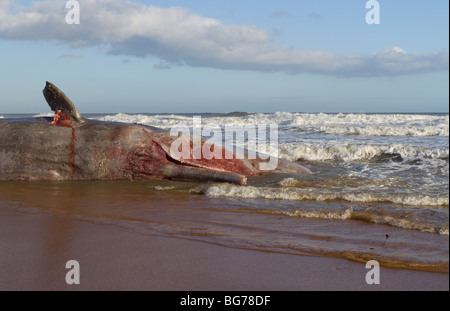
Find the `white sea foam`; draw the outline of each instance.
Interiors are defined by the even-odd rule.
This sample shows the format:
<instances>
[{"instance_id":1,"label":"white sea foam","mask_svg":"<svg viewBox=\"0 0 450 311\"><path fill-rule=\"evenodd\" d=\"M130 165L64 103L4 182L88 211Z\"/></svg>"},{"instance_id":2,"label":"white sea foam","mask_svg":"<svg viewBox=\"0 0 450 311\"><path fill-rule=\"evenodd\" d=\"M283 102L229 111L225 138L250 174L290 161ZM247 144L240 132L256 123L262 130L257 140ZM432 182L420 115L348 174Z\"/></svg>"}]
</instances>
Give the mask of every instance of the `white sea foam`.
<instances>
[{"instance_id":1,"label":"white sea foam","mask_svg":"<svg viewBox=\"0 0 450 311\"><path fill-rule=\"evenodd\" d=\"M247 186L237 186L225 184L209 187L204 194L211 197L227 197L253 199L289 200L296 201L311 200L321 202L325 201L340 200L357 203L370 203L387 202L397 204L415 206L449 206L449 197L434 197L430 195L414 194L416 193L402 194L373 193L362 191L360 193L353 191L346 191L342 189L337 190L332 188L309 188L303 189L290 187L284 188L261 187Z\"/></svg>"},{"instance_id":2,"label":"white sea foam","mask_svg":"<svg viewBox=\"0 0 450 311\"><path fill-rule=\"evenodd\" d=\"M448 228L438 228L425 224L405 219L402 219L390 216L382 216L358 212L354 212L353 208L349 208L343 211L306 211L302 210L290 211L276 211L278 213L293 217L294 217L325 219L348 220L353 218L360 220L364 219L368 222L412 230L417 230L422 232L435 233L442 235L448 235Z\"/></svg>"},{"instance_id":3,"label":"white sea foam","mask_svg":"<svg viewBox=\"0 0 450 311\"><path fill-rule=\"evenodd\" d=\"M155 190L165 191L166 190L172 190L176 188L173 186L164 186L166 187L160 186L155 186Z\"/></svg>"},{"instance_id":4,"label":"white sea foam","mask_svg":"<svg viewBox=\"0 0 450 311\"><path fill-rule=\"evenodd\" d=\"M40 113L33 116L34 117L53 117L54 115L54 113L52 113L48 112L50 113Z\"/></svg>"},{"instance_id":5,"label":"white sea foam","mask_svg":"<svg viewBox=\"0 0 450 311\"><path fill-rule=\"evenodd\" d=\"M351 218L353 210L352 208L349 208L344 211L309 211L297 210L293 212L289 211L283 211L279 213L289 216L296 217L310 218L331 219L335 219L346 220Z\"/></svg>"},{"instance_id":6,"label":"white sea foam","mask_svg":"<svg viewBox=\"0 0 450 311\"><path fill-rule=\"evenodd\" d=\"M413 206L422 206L423 210L427 210L426 206L435 206L429 208L434 208L439 206L445 210L449 203L449 199L432 197L427 195L407 194L400 195L396 194L387 194L355 193L343 191L334 191L329 189L314 189L310 188L306 189L293 188L297 183L295 179L291 178L287 178L278 183L288 188L255 187L247 186L246 187L224 184L213 186L206 190L205 195L212 197L222 197L252 199L279 200L301 201L306 200L321 202L336 200L342 200L356 204L391 203L405 206L403 212L392 213L383 211L381 212L376 209L364 208L360 210L356 210L352 207L341 210L332 209L326 210L319 208L309 209L308 205L304 205L305 209L284 210L284 207L266 210L265 213L283 214L292 217L345 220L352 219L396 227L424 232L437 233L441 235L448 235L448 226L436 227L421 218L416 220L414 217L405 216L409 209L408 205ZM277 203L273 206L279 206Z\"/></svg>"},{"instance_id":7,"label":"white sea foam","mask_svg":"<svg viewBox=\"0 0 450 311\"><path fill-rule=\"evenodd\" d=\"M285 178L279 182L279 185L283 187L292 187L299 186L300 184L300 182L294 178Z\"/></svg>"},{"instance_id":8,"label":"white sea foam","mask_svg":"<svg viewBox=\"0 0 450 311\"><path fill-rule=\"evenodd\" d=\"M419 223L420 222L411 221L407 219L403 219L390 216L377 216L371 215L370 222L387 225L395 227L403 228L413 230L418 230L422 232L437 233L441 235L448 235L448 228L436 228L427 224Z\"/></svg>"},{"instance_id":9,"label":"white sea foam","mask_svg":"<svg viewBox=\"0 0 450 311\"><path fill-rule=\"evenodd\" d=\"M103 121L107 121L129 123L134 123L148 125L163 128L170 128L180 123L188 125L192 124L192 118L178 115L156 115L152 116L141 114L131 114L120 113L113 115L109 115L102 117L96 119Z\"/></svg>"},{"instance_id":10,"label":"white sea foam","mask_svg":"<svg viewBox=\"0 0 450 311\"><path fill-rule=\"evenodd\" d=\"M278 112L270 114L257 113L243 116L207 116L202 118L202 125L209 125L213 124L224 125L247 125L270 124L277 124L282 127L296 131L302 130L310 132L314 132L338 135L388 136L412 136L416 137L437 136L449 136L449 116L394 114L316 114ZM192 124L192 117L177 115L160 115L128 114L120 113L99 118L99 120L132 123L138 123L165 128L170 128L180 123L188 125Z\"/></svg>"},{"instance_id":11,"label":"white sea foam","mask_svg":"<svg viewBox=\"0 0 450 311\"><path fill-rule=\"evenodd\" d=\"M391 154L399 155L403 160L420 159L444 159L449 157L449 149L432 149L407 146L400 144L375 145L341 144L334 145L303 143L289 143L287 144L280 144L279 149L279 156L286 159L293 161L303 160L314 161L341 160L347 162L353 161L368 160L378 157L382 155Z\"/></svg>"},{"instance_id":12,"label":"white sea foam","mask_svg":"<svg viewBox=\"0 0 450 311\"><path fill-rule=\"evenodd\" d=\"M429 225L390 216L365 215L365 217L366 221L378 224L382 224L405 229L416 230L423 232L436 233L443 235L448 235L448 228L435 228ZM349 208L343 211L307 211L297 210L293 212L280 212L282 214L293 217L311 218L328 219L346 220L351 219L354 217L361 220L361 213L359 212L354 213L353 208Z\"/></svg>"},{"instance_id":13,"label":"white sea foam","mask_svg":"<svg viewBox=\"0 0 450 311\"><path fill-rule=\"evenodd\" d=\"M448 237L449 233L449 229L447 228L443 229L441 229L439 230L439 234L443 235L447 235Z\"/></svg>"},{"instance_id":14,"label":"white sea foam","mask_svg":"<svg viewBox=\"0 0 450 311\"><path fill-rule=\"evenodd\" d=\"M442 125L430 126L421 126L419 127L415 126L405 127L383 126L354 126L350 127L346 126L335 126L331 127L323 126L318 127L317 130L327 134L344 135L351 135L374 136L414 136L418 137L437 136L449 136L449 126L441 124Z\"/></svg>"}]
</instances>

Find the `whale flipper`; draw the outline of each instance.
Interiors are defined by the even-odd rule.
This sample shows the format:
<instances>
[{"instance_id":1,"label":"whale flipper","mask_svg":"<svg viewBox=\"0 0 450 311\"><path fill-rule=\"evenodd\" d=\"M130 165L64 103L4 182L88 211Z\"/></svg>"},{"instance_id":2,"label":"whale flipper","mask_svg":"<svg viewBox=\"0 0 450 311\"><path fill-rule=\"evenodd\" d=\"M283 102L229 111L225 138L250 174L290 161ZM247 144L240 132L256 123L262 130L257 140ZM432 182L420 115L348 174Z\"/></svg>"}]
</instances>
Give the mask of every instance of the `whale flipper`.
<instances>
[{"instance_id":1,"label":"whale flipper","mask_svg":"<svg viewBox=\"0 0 450 311\"><path fill-rule=\"evenodd\" d=\"M72 124L73 122L78 123L83 123L84 119L67 96L58 88L52 83L47 81L43 93L44 96L51 109L55 112L55 122L57 123L59 118L63 118L64 121Z\"/></svg>"}]
</instances>

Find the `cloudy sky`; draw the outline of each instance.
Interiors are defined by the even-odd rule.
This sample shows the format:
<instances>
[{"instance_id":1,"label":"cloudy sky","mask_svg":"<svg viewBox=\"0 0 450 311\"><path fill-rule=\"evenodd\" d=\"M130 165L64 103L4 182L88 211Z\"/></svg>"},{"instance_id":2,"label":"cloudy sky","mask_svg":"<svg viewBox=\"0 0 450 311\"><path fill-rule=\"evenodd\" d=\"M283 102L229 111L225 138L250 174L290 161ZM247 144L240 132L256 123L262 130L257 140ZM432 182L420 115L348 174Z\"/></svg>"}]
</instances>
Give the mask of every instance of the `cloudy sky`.
<instances>
[{"instance_id":1,"label":"cloudy sky","mask_svg":"<svg viewBox=\"0 0 450 311\"><path fill-rule=\"evenodd\" d=\"M81 112L224 112L237 111L260 112L287 111L310 112L448 112L449 94L449 4L447 0L416 1L408 0L380 1L380 24L366 24L366 0L304 0L189 0L126 1L122 0L78 0L80 8L80 24L66 24L66 16L69 11L64 0L31 1L27 0L0 0L0 113L48 112L42 92L46 79L56 84L69 96Z\"/></svg>"}]
</instances>

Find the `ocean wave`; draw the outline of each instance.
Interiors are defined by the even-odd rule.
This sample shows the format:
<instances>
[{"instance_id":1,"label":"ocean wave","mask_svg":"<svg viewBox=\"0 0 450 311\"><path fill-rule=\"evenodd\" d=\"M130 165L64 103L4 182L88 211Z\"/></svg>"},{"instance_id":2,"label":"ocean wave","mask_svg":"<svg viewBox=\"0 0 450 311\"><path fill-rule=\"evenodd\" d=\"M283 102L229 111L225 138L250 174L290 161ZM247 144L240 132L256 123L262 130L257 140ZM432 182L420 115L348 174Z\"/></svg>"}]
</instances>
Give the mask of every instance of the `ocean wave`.
<instances>
[{"instance_id":1,"label":"ocean wave","mask_svg":"<svg viewBox=\"0 0 450 311\"><path fill-rule=\"evenodd\" d=\"M328 219L333 219L344 220L351 219L352 214L353 212L353 208L349 208L343 211L305 211L301 210L291 211L276 211L276 213L278 213L293 217L311 218Z\"/></svg>"},{"instance_id":2,"label":"ocean wave","mask_svg":"<svg viewBox=\"0 0 450 311\"><path fill-rule=\"evenodd\" d=\"M192 127L193 117L198 115L188 116L174 114L168 115L156 115L134 114L119 113L114 115L109 115L95 119L103 121L121 122L128 123L135 123L159 127L168 129L178 124L188 125L188 127ZM266 115L262 113L251 114L237 113L232 113L219 116L203 116L201 119L203 126L216 125L222 126L229 125L248 125L271 124L279 124L270 115Z\"/></svg>"},{"instance_id":3,"label":"ocean wave","mask_svg":"<svg viewBox=\"0 0 450 311\"><path fill-rule=\"evenodd\" d=\"M437 233L441 235L448 235L449 227L434 227L430 225L392 216L370 214L370 213L362 211L354 211L353 208L348 208L342 211L307 211L303 210L287 211L274 211L274 213L286 215L292 217L312 218L321 219L351 220L356 220L379 224L406 229L430 233Z\"/></svg>"},{"instance_id":4,"label":"ocean wave","mask_svg":"<svg viewBox=\"0 0 450 311\"><path fill-rule=\"evenodd\" d=\"M277 124L281 131L287 133L298 132L348 136L391 137L449 137L449 115L435 115L388 114L328 114L322 113L316 114L283 112L267 113L233 113L216 116L202 116L201 121L203 126L218 126L249 125L253 126L273 124ZM143 124L168 129L180 124L192 127L193 116L178 115L174 114L168 115L156 115L119 113L105 116L96 119L106 121Z\"/></svg>"},{"instance_id":5,"label":"ocean wave","mask_svg":"<svg viewBox=\"0 0 450 311\"><path fill-rule=\"evenodd\" d=\"M280 208L260 209L254 211L254 212L285 215L291 217L296 217L333 220L355 220L412 230L416 230L429 233L437 233L441 235L448 235L448 225L433 225L432 223L414 215L414 209L409 211L410 206L432 206L441 208L449 205L449 198L443 198L412 194L406 195L378 195L367 193L355 194L357 193L343 193L340 191L334 193L316 189L279 188L223 185L209 187L203 194L212 197L220 197L254 199L303 201L304 200L322 202L326 201L341 200L356 204L391 203L406 206L400 212L372 209L373 208L355 209L352 207L340 210L333 209L329 210L318 208L313 209L307 205L302 208L296 208L293 210ZM291 178L287 178L279 183L289 187L299 185Z\"/></svg>"},{"instance_id":6,"label":"ocean wave","mask_svg":"<svg viewBox=\"0 0 450 311\"><path fill-rule=\"evenodd\" d=\"M165 128L169 128L176 125L180 123L190 125L188 124L192 124L192 117L188 117L179 115L156 115L134 114L119 113L114 115L109 115L95 119L102 121L143 124L158 127Z\"/></svg>"},{"instance_id":7,"label":"ocean wave","mask_svg":"<svg viewBox=\"0 0 450 311\"><path fill-rule=\"evenodd\" d=\"M392 125L405 126L430 125L435 125L440 124L449 125L449 115L426 115L404 114L345 114L341 113L337 114L326 114L322 113L316 114L299 114L279 113L275 113L274 116L284 116L284 119L292 119L291 125L299 126L322 125L332 125L336 126L341 125L353 125L357 124L362 125L375 125L375 126L388 124Z\"/></svg>"},{"instance_id":8,"label":"ocean wave","mask_svg":"<svg viewBox=\"0 0 450 311\"><path fill-rule=\"evenodd\" d=\"M436 228L427 224L423 224L412 221L405 219L398 218L390 216L379 216L369 215L371 216L366 216L370 222L378 224L388 225L394 227L402 228L412 230L417 230L423 232L433 233L437 233L441 235L448 235L448 228ZM354 219L360 220L361 216L357 213L351 218Z\"/></svg>"},{"instance_id":9,"label":"ocean wave","mask_svg":"<svg viewBox=\"0 0 450 311\"><path fill-rule=\"evenodd\" d=\"M217 116L202 116L202 126L217 125L221 126L232 125L261 125L276 124L286 132L302 132L350 136L387 136L394 137L398 136L421 137L449 137L449 116L433 115L389 114L327 114L321 113L317 114L277 112L272 114L256 113L251 114L245 113L234 113ZM114 115L108 115L97 119L104 121L109 121L129 123L136 123L169 129L178 124L182 124L192 127L192 116L174 115L155 115L118 113Z\"/></svg>"},{"instance_id":10,"label":"ocean wave","mask_svg":"<svg viewBox=\"0 0 450 311\"><path fill-rule=\"evenodd\" d=\"M405 125L434 124L444 124L449 125L449 115L426 115L404 114L348 114L302 113L276 112L274 113L232 113L219 116L204 116L204 120L209 120L214 123L226 124L229 123L247 123L262 124L275 123L300 126L309 125L337 125L360 124L370 125L389 124ZM192 116L184 116L180 114L157 114L155 115L118 113L113 115L108 115L103 118L110 119L120 119L127 118L144 119L149 118L153 119L168 118L181 118L192 119Z\"/></svg>"},{"instance_id":11,"label":"ocean wave","mask_svg":"<svg viewBox=\"0 0 450 311\"><path fill-rule=\"evenodd\" d=\"M303 189L289 187L285 188L260 187L248 186L237 186L226 184L209 187L204 194L211 197L226 197L252 199L284 200L299 201L309 200L318 202L340 200L355 203L391 203L400 205L417 206L449 206L449 197L444 197L411 193L407 194L380 194L364 192L358 193L341 189L337 191L333 191L333 189L319 189L315 188Z\"/></svg>"},{"instance_id":12,"label":"ocean wave","mask_svg":"<svg viewBox=\"0 0 450 311\"><path fill-rule=\"evenodd\" d=\"M34 117L53 117L54 115L54 113L52 113L48 112L50 113L40 113L33 116Z\"/></svg>"},{"instance_id":13,"label":"ocean wave","mask_svg":"<svg viewBox=\"0 0 450 311\"><path fill-rule=\"evenodd\" d=\"M319 161L340 160L345 162L374 160L382 158L395 158L399 160L436 159L444 160L449 158L449 149L434 149L413 147L400 144L372 145L344 144L346 145L322 145L307 143L300 145L297 143L289 143L279 145L279 156L290 161L298 161L302 160L311 161Z\"/></svg>"},{"instance_id":14,"label":"ocean wave","mask_svg":"<svg viewBox=\"0 0 450 311\"><path fill-rule=\"evenodd\" d=\"M365 127L355 126L349 127L337 126L331 127L321 126L316 129L318 131L326 134L343 135L350 135L373 136L403 136L422 137L441 136L445 137L449 136L449 126L441 124L434 126L423 126L419 127L415 126L407 127L379 126L363 126Z\"/></svg>"}]
</instances>

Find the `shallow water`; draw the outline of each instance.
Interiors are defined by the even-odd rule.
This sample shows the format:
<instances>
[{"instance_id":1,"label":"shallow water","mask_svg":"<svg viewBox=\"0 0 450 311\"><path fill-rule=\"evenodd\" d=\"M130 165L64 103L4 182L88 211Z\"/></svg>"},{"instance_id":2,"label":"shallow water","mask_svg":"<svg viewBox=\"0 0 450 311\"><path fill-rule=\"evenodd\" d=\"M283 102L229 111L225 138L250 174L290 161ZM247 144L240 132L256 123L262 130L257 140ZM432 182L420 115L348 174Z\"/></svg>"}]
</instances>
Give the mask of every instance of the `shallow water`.
<instances>
[{"instance_id":1,"label":"shallow water","mask_svg":"<svg viewBox=\"0 0 450 311\"><path fill-rule=\"evenodd\" d=\"M0 207L18 212L67 218L103 225L114 226L140 233L164 236L174 236L222 245L227 247L303 255L311 254L346 258L363 262L374 259L384 266L442 272L448 272L448 236L439 234L399 228L390 224L378 224L373 221L373 212L384 216L390 205L353 205L337 200L327 202L279 200L215 197L205 195L208 189L223 186L219 184L205 184L171 181L88 181L55 183L45 182L0 182ZM262 181L250 180L256 184Z\"/></svg>"}]
</instances>

